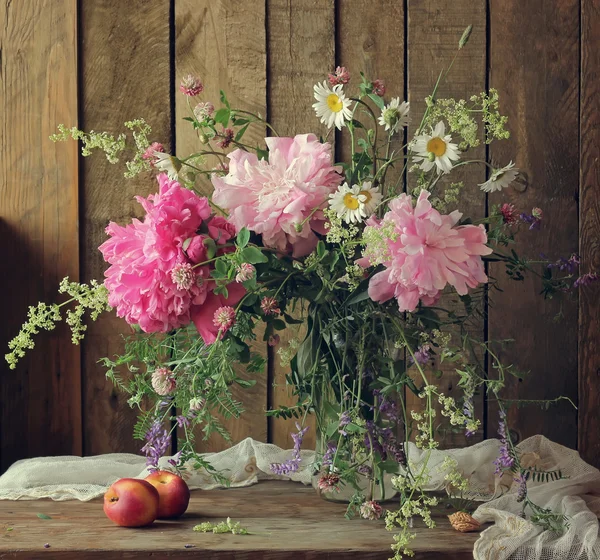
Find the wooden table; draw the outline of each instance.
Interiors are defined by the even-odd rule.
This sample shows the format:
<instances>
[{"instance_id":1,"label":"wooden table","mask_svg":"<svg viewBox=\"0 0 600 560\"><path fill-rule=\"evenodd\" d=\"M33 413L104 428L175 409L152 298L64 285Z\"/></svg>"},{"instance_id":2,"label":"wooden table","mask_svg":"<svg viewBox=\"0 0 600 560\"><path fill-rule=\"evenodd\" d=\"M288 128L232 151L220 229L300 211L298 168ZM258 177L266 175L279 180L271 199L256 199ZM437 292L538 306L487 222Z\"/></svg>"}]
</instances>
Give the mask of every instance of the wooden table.
<instances>
[{"instance_id":1,"label":"wooden table","mask_svg":"<svg viewBox=\"0 0 600 560\"><path fill-rule=\"evenodd\" d=\"M89 559L188 558L196 557L205 560L261 559L270 560L290 559L299 560L387 560L391 555L392 533L385 530L383 521L347 520L343 517L346 506L327 502L318 497L313 489L289 482L263 482L249 488L208 491L193 491L189 510L180 520L156 522L148 528L130 529L117 527L104 516L100 499L85 503L75 501L55 502L48 500L26 501L0 501L0 558L85 560ZM430 530L417 523L415 530L418 534L412 545L418 559L470 560L477 534L462 534L453 530L445 517L439 517L437 529ZM229 517L243 524L254 535L208 534L191 531L193 526L206 520L215 521ZM40 518L38 514L44 514L52 519Z\"/></svg>"}]
</instances>

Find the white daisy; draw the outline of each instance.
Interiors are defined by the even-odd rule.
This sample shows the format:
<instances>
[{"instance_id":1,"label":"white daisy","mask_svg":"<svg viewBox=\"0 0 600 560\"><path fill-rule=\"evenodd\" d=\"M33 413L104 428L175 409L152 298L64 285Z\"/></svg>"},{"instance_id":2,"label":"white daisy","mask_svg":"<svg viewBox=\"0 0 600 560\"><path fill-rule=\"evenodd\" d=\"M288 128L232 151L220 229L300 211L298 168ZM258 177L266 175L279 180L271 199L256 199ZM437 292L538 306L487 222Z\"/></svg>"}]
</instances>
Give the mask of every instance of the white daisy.
<instances>
[{"instance_id":1,"label":"white daisy","mask_svg":"<svg viewBox=\"0 0 600 560\"><path fill-rule=\"evenodd\" d=\"M494 169L491 174L488 180L481 184L479 184L481 190L488 193L501 190L507 187L515 180L518 175L519 170L514 167L514 163L512 161L507 165L500 169Z\"/></svg>"},{"instance_id":2,"label":"white daisy","mask_svg":"<svg viewBox=\"0 0 600 560\"><path fill-rule=\"evenodd\" d=\"M372 182L364 182L360 188L359 193L359 199L365 198L361 202L363 203L365 212L364 216L368 217L372 215L381 202L382 198L383 198L377 187L372 187Z\"/></svg>"},{"instance_id":3,"label":"white daisy","mask_svg":"<svg viewBox=\"0 0 600 560\"><path fill-rule=\"evenodd\" d=\"M166 153L154 151L154 155L155 159L153 162L154 166L159 170L166 172L168 176L171 180L177 180L180 169L181 171L182 164L176 157Z\"/></svg>"},{"instance_id":4,"label":"white daisy","mask_svg":"<svg viewBox=\"0 0 600 560\"><path fill-rule=\"evenodd\" d=\"M344 93L342 84L335 85L332 88L328 86L326 80L321 84L314 85L314 97L318 101L312 105L322 123L327 125L330 128L335 125L340 131L345 124L345 122L351 120L352 116L350 108L351 100L346 98Z\"/></svg>"},{"instance_id":5,"label":"white daisy","mask_svg":"<svg viewBox=\"0 0 600 560\"><path fill-rule=\"evenodd\" d=\"M363 219L373 214L374 210L381 201L382 195L378 192L377 188L372 187L370 182L366 182L361 185L354 185L350 186L346 183L342 184L335 193L329 194L330 202L330 207L337 213L338 217L342 219L347 223L358 223L363 221Z\"/></svg>"},{"instance_id":6,"label":"white daisy","mask_svg":"<svg viewBox=\"0 0 600 560\"><path fill-rule=\"evenodd\" d=\"M413 149L417 154L413 159L420 164L421 169L427 172L431 170L434 166L438 168L438 173L449 173L452 168L452 162L460 159L458 146L451 142L451 136L445 134L445 125L441 120L435 127L430 134L423 134L415 136L413 143Z\"/></svg>"},{"instance_id":7,"label":"white daisy","mask_svg":"<svg viewBox=\"0 0 600 560\"><path fill-rule=\"evenodd\" d=\"M392 99L388 105L384 106L378 121L381 126L384 126L386 131L390 130L390 134L394 134L400 129L408 125L409 121L409 102L404 101L400 104L400 98L397 97Z\"/></svg>"}]
</instances>

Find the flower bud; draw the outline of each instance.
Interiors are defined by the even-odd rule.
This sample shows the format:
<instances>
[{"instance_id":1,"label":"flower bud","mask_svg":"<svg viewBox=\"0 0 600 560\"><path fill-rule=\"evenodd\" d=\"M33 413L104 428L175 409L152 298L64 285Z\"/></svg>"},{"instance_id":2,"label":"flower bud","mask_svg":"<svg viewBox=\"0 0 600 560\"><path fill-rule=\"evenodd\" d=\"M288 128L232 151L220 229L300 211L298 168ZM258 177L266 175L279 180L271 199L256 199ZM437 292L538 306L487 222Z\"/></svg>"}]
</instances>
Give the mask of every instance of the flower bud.
<instances>
[{"instance_id":1,"label":"flower bud","mask_svg":"<svg viewBox=\"0 0 600 560\"><path fill-rule=\"evenodd\" d=\"M459 41L459 49L461 49L468 43L473 27L472 25L469 25L464 31Z\"/></svg>"},{"instance_id":2,"label":"flower bud","mask_svg":"<svg viewBox=\"0 0 600 560\"><path fill-rule=\"evenodd\" d=\"M201 134L200 133L199 138L200 143L205 144L207 144L209 140L206 134Z\"/></svg>"}]
</instances>

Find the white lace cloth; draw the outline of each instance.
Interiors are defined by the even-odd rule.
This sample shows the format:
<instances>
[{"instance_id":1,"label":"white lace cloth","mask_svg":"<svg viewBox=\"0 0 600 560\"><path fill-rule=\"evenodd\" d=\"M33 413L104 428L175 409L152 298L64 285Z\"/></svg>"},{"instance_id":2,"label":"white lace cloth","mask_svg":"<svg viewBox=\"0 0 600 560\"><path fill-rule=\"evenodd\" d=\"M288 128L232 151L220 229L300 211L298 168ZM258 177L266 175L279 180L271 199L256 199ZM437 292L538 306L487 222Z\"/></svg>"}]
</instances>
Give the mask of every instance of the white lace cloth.
<instances>
[{"instance_id":1,"label":"white lace cloth","mask_svg":"<svg viewBox=\"0 0 600 560\"><path fill-rule=\"evenodd\" d=\"M488 440L467 448L433 452L428 462L432 476L429 490L444 489L444 473L437 468L448 454L457 460L460 469L469 479L473 499L488 500L476 510L473 516L482 522L494 522L492 526L482 531L474 549L474 559L499 560L595 560L600 559L600 542L597 518L600 514L600 471L582 461L577 452L553 443L540 435L524 440L518 447L523 464L545 470L561 470L565 478L540 484L530 483L529 496L537 505L561 512L569 518L569 529L560 535L545 531L519 516L522 507L515 499L516 486L510 476L495 477L493 462L498 452L498 440ZM76 499L86 501L102 495L110 484L121 477L146 477L145 458L127 453L82 458L69 456L40 458L18 461L0 479L0 499L26 499L49 498L56 500ZM270 463L286 461L290 453L270 444L259 443L249 438L226 451L205 455L205 459L229 478L233 487L248 486L262 479L282 479L270 473ZM302 451L302 469L288 478L309 485L314 452ZM210 476L203 473L195 472L186 478L191 488L211 489L219 487ZM411 462L419 463L426 453L411 445L407 453ZM160 466L167 466L167 459L163 458Z\"/></svg>"}]
</instances>

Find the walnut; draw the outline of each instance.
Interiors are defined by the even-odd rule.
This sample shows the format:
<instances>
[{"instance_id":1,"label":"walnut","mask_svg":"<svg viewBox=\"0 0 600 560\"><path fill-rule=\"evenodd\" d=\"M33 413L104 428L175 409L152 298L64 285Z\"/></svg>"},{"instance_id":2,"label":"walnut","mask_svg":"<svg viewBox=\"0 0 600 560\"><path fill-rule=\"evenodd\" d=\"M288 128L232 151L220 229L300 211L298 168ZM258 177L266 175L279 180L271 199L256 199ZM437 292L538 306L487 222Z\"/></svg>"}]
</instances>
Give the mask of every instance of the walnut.
<instances>
[{"instance_id":1,"label":"walnut","mask_svg":"<svg viewBox=\"0 0 600 560\"><path fill-rule=\"evenodd\" d=\"M448 516L448 517L453 528L460 532L471 532L480 530L481 525L479 522L466 512L457 512Z\"/></svg>"}]
</instances>

